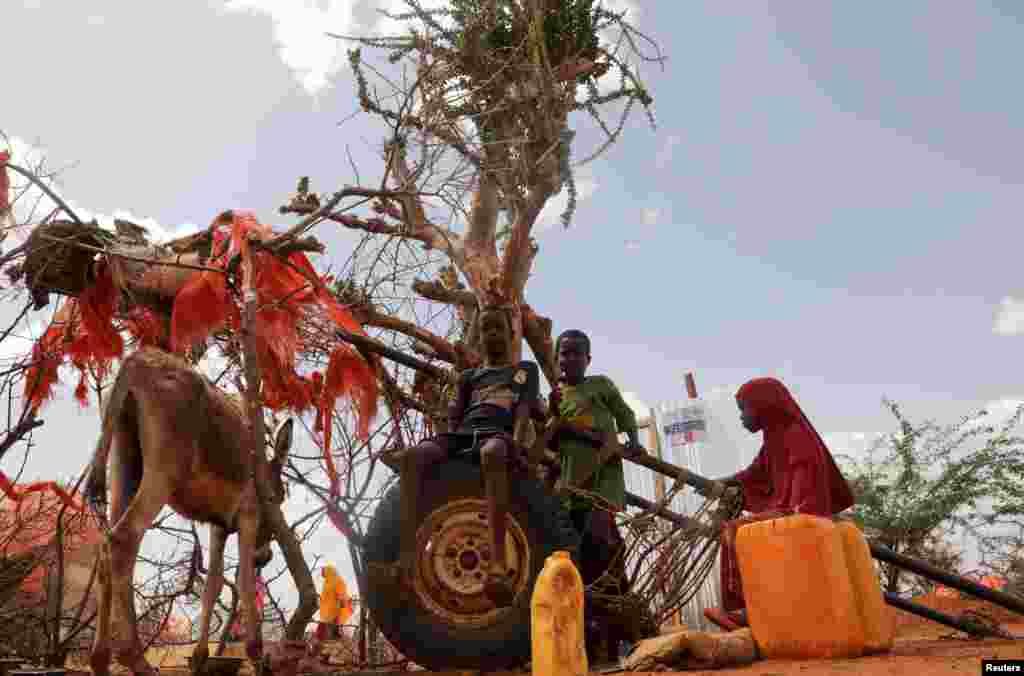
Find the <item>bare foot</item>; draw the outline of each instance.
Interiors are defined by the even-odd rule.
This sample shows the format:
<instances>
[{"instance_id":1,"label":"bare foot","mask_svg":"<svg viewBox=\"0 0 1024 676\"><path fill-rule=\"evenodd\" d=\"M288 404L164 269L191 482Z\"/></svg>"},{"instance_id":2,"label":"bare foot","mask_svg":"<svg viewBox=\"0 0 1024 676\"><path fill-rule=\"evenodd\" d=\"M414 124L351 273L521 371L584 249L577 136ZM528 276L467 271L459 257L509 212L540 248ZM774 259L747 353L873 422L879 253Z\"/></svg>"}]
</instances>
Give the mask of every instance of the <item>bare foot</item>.
<instances>
[{"instance_id":1,"label":"bare foot","mask_svg":"<svg viewBox=\"0 0 1024 676\"><path fill-rule=\"evenodd\" d=\"M720 608L708 608L704 610L704 615L707 619L726 631L732 632L740 629L740 625L736 621L732 613Z\"/></svg>"},{"instance_id":2,"label":"bare foot","mask_svg":"<svg viewBox=\"0 0 1024 676\"><path fill-rule=\"evenodd\" d=\"M510 583L507 578L507 574L502 570L490 570L484 586L484 594L496 607L504 607L511 606L515 599L515 593Z\"/></svg>"}]
</instances>

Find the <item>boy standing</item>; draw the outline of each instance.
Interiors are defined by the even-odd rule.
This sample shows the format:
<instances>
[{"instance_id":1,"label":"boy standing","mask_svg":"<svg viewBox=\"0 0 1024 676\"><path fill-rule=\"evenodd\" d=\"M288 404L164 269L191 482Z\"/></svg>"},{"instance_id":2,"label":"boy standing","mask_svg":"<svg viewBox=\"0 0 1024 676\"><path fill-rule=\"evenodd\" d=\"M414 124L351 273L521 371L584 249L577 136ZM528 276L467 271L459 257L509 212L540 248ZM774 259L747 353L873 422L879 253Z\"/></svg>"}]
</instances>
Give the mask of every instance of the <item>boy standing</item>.
<instances>
[{"instance_id":1,"label":"boy standing","mask_svg":"<svg viewBox=\"0 0 1024 676\"><path fill-rule=\"evenodd\" d=\"M586 376L591 359L590 339L580 330L567 330L558 337L555 348L560 372L559 384L550 397L550 411L571 426L558 434L555 441L561 460L561 482L570 483L593 472L588 480L568 497L568 507L574 523L583 536L580 553L581 574L586 585L593 585L607 572L612 578L605 586L611 592L624 593L625 562L623 558L624 542L615 522L615 514L625 509L625 478L622 458L614 457L595 470L592 465L606 439L623 432L628 436L627 451L634 454L644 452L639 445L636 417L616 386L608 377L602 375ZM614 651L616 646L608 645L609 651ZM617 643L616 639L610 638L610 643Z\"/></svg>"}]
</instances>

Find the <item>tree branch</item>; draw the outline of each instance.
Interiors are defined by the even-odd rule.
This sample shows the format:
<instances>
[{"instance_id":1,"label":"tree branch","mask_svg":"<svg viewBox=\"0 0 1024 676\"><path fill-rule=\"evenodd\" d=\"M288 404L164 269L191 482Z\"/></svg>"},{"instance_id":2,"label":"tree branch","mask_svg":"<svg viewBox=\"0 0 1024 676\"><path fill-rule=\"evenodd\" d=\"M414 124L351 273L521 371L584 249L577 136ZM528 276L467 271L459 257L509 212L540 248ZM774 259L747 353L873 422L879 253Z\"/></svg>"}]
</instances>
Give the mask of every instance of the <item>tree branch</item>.
<instances>
[{"instance_id":1,"label":"tree branch","mask_svg":"<svg viewBox=\"0 0 1024 676\"><path fill-rule=\"evenodd\" d=\"M41 180L35 174L24 168L4 161L4 166L22 175L34 184L50 198L65 213L80 226L84 224L68 205Z\"/></svg>"},{"instance_id":2,"label":"tree branch","mask_svg":"<svg viewBox=\"0 0 1024 676\"><path fill-rule=\"evenodd\" d=\"M478 176L478 187L474 194L472 207L466 237L467 245L471 245L476 249L481 249L488 245L493 249L495 237L499 204L498 195L498 183L486 170L482 170Z\"/></svg>"},{"instance_id":3,"label":"tree branch","mask_svg":"<svg viewBox=\"0 0 1024 676\"><path fill-rule=\"evenodd\" d=\"M553 342L551 334L552 322L549 318L538 315L529 305L524 304L522 308L523 316L523 328L524 336L531 350L534 354L543 373L552 387L557 383L558 377Z\"/></svg>"},{"instance_id":4,"label":"tree branch","mask_svg":"<svg viewBox=\"0 0 1024 676\"><path fill-rule=\"evenodd\" d=\"M549 186L537 186L534 193L529 198L523 211L519 213L504 251L501 270L502 286L506 294L514 298L522 298L522 293L532 267L532 262L539 249L530 237L530 232L546 201L553 192Z\"/></svg>"},{"instance_id":5,"label":"tree branch","mask_svg":"<svg viewBox=\"0 0 1024 676\"><path fill-rule=\"evenodd\" d=\"M412 127L437 138L456 151L477 168L481 167L482 161L480 156L469 148L462 140L448 130L442 128L435 125L424 123L417 115L407 115L402 120L402 126Z\"/></svg>"},{"instance_id":6,"label":"tree branch","mask_svg":"<svg viewBox=\"0 0 1024 676\"><path fill-rule=\"evenodd\" d=\"M341 329L336 329L336 335L343 340L359 348L387 358L395 362L425 373L443 382L452 381L454 377L450 372L406 354L400 351L385 345L370 337L353 334Z\"/></svg>"},{"instance_id":7,"label":"tree branch","mask_svg":"<svg viewBox=\"0 0 1024 676\"><path fill-rule=\"evenodd\" d=\"M394 331L410 337L431 347L439 358L454 365L457 361L457 353L454 347L447 341L419 326L408 321L380 313L376 309L365 305L355 308L356 315L362 324Z\"/></svg>"},{"instance_id":8,"label":"tree branch","mask_svg":"<svg viewBox=\"0 0 1024 676\"><path fill-rule=\"evenodd\" d=\"M418 279L413 281L412 286L413 291L425 299L446 304L462 306L473 310L477 305L477 300L473 293L464 289L451 289L447 287L440 281L429 281Z\"/></svg>"},{"instance_id":9,"label":"tree branch","mask_svg":"<svg viewBox=\"0 0 1024 676\"><path fill-rule=\"evenodd\" d=\"M419 240L431 248L444 251L457 266L464 256L462 237L448 229L432 223L427 219L420 196L416 191L415 178L408 165L404 146L398 143L392 143L388 145L386 158L388 171L399 183L401 197L397 200L402 204L405 229L405 236Z\"/></svg>"},{"instance_id":10,"label":"tree branch","mask_svg":"<svg viewBox=\"0 0 1024 676\"><path fill-rule=\"evenodd\" d=\"M0 458L1 460L8 450L23 437L31 431L43 425L44 421L35 417L35 413L30 413L9 431L7 435L0 444Z\"/></svg>"}]
</instances>

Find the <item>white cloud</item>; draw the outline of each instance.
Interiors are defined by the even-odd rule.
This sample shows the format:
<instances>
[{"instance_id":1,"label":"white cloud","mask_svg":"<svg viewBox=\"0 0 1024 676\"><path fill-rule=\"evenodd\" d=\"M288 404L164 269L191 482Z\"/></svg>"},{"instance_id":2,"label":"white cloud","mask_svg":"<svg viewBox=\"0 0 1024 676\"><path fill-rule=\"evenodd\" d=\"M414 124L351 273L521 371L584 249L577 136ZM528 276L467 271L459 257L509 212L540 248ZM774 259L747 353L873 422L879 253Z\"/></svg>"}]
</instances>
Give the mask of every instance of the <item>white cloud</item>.
<instances>
[{"instance_id":1,"label":"white cloud","mask_svg":"<svg viewBox=\"0 0 1024 676\"><path fill-rule=\"evenodd\" d=\"M17 224L25 224L14 228L11 233L9 246L17 246L27 238L33 225L45 217L57 207L56 203L20 174L10 171L11 193L13 200L12 216ZM61 186L51 179L43 179L44 183L68 205L82 221L94 220L105 230L114 231L114 219L129 221L145 228L155 244L200 231L200 227L193 223L185 223L172 228L165 227L150 217L140 217L122 209L116 210L111 214L98 214L82 207L74 201L63 196ZM11 163L33 171L44 163L46 150L19 137L9 136L7 147L11 154Z\"/></svg>"},{"instance_id":2,"label":"white cloud","mask_svg":"<svg viewBox=\"0 0 1024 676\"><path fill-rule=\"evenodd\" d=\"M655 165L656 169L661 170L665 169L671 162L673 157L675 147L682 141L681 136L673 134L667 137L664 144L655 157Z\"/></svg>"},{"instance_id":3,"label":"white cloud","mask_svg":"<svg viewBox=\"0 0 1024 676\"><path fill-rule=\"evenodd\" d=\"M273 34L281 60L294 74L297 80L310 95L317 96L330 88L331 77L347 66L347 50L353 45L328 36L326 32L342 35L399 35L407 32L411 22L394 20L379 13L382 9L393 14L409 13L410 7L401 0L327 0L296 2L277 0L228 0L222 8L226 13L249 13L269 17L273 23ZM604 0L603 8L616 13L627 11L626 20L636 26L640 13L640 5L632 0ZM619 86L618 77L611 76L600 79L599 91L605 95ZM428 10L442 8L448 4L442 0L421 0L421 6ZM618 31L612 27L602 32L603 41L614 44L618 39ZM452 24L450 17L434 17L443 26Z\"/></svg>"},{"instance_id":4,"label":"white cloud","mask_svg":"<svg viewBox=\"0 0 1024 676\"><path fill-rule=\"evenodd\" d=\"M380 9L392 14L407 14L412 10L407 3L402 0L378 0L374 3L367 3L376 5L373 10L376 14L375 23L371 28L375 34L392 36L406 34L410 25L408 20L397 21L378 13ZM451 4L446 0L420 0L420 6L428 11L447 8ZM455 23L449 16L434 16L435 21L444 28L451 28Z\"/></svg>"},{"instance_id":5,"label":"white cloud","mask_svg":"<svg viewBox=\"0 0 1024 676\"><path fill-rule=\"evenodd\" d=\"M539 215L534 228L536 232L542 231L552 226L561 224L560 219L568 204L569 195L567 186L563 186L561 192L549 199ZM575 170L574 175L577 194L576 199L576 205L577 213L581 204L591 197L596 191L599 185L593 172L588 166Z\"/></svg>"},{"instance_id":6,"label":"white cloud","mask_svg":"<svg viewBox=\"0 0 1024 676\"><path fill-rule=\"evenodd\" d=\"M172 228L165 227L151 217L139 217L125 210L117 210L110 216L103 215L96 217L100 226L109 229L113 229L113 219L125 220L145 228L149 236L150 241L154 243L164 243L173 239L197 233L202 228L194 223L184 223Z\"/></svg>"},{"instance_id":7,"label":"white cloud","mask_svg":"<svg viewBox=\"0 0 1024 676\"><path fill-rule=\"evenodd\" d=\"M1002 300L994 322L993 331L996 335L1006 336L1021 335L1024 331L1024 300L1020 300L1008 296Z\"/></svg>"},{"instance_id":8,"label":"white cloud","mask_svg":"<svg viewBox=\"0 0 1024 676\"><path fill-rule=\"evenodd\" d=\"M228 12L244 12L266 15L272 19L274 40L278 47L280 59L295 74L296 78L308 93L315 96L329 87L331 77L347 64L346 43L327 36L326 32L349 36L356 24L354 12L357 3L347 0L327 0L319 2L283 2L279 0L229 0L223 8Z\"/></svg>"},{"instance_id":9,"label":"white cloud","mask_svg":"<svg viewBox=\"0 0 1024 676\"><path fill-rule=\"evenodd\" d=\"M641 221L644 226L653 226L658 222L660 214L659 210L655 208L645 208L641 210Z\"/></svg>"}]
</instances>

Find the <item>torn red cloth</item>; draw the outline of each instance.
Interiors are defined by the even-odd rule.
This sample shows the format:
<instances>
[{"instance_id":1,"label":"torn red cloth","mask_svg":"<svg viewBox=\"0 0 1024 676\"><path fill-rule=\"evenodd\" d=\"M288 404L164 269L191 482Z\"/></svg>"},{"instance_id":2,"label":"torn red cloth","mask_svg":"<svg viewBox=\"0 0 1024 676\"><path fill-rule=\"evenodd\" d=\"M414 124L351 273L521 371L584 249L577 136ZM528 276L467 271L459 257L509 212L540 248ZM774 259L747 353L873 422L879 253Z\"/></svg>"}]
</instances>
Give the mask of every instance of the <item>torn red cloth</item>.
<instances>
[{"instance_id":1,"label":"torn red cloth","mask_svg":"<svg viewBox=\"0 0 1024 676\"><path fill-rule=\"evenodd\" d=\"M349 311L337 302L304 254L296 251L285 261L249 245L249 239L266 240L276 235L271 228L258 222L251 213L233 212L230 220L214 224L213 256L207 265L218 270L200 273L180 291L175 299L172 323L172 343L174 351L182 351L228 323L237 329L240 311L227 291L224 271L236 254L242 257L241 273L251 270L258 303L256 341L263 373L263 399L266 406L274 410L287 409L299 412L315 407L318 413L318 425L329 429L327 418L338 397L350 396L356 405L359 438L367 438L370 420L375 416L378 397L376 375L371 365L344 346L335 348L323 378L326 385L316 393L313 381L298 375L295 364L296 354L303 347L298 327L306 308L318 305L338 327L348 332L365 335L362 328Z\"/></svg>"},{"instance_id":2,"label":"torn red cloth","mask_svg":"<svg viewBox=\"0 0 1024 676\"><path fill-rule=\"evenodd\" d=\"M721 586L723 606L726 610L737 610L745 607L734 545L735 534L740 525L793 512L829 517L852 506L854 502L852 492L825 444L786 387L775 378L758 378L743 385L736 394L736 399L752 409L763 431L764 444L752 464L734 477L743 487L744 509L755 514L751 517L724 524L721 552Z\"/></svg>"},{"instance_id":3,"label":"torn red cloth","mask_svg":"<svg viewBox=\"0 0 1024 676\"><path fill-rule=\"evenodd\" d=\"M370 421L375 417L379 398L377 376L374 367L345 344L333 349L324 373L305 377L296 372L296 353L304 347L298 325L308 309L317 307L342 331L365 336L362 327L349 311L338 302L303 253L297 251L283 261L268 252L250 246L250 238L264 241L276 236L272 229L260 223L250 213L232 212L230 221L221 220L214 225L214 253L208 265L219 270L203 273L183 288L175 299L172 332L174 350L181 351L226 324L238 329L240 309L227 291L224 272L235 255L241 255L240 278L251 272L258 305L256 320L256 348L259 355L263 380L262 395L264 405L274 410L288 409L299 412L314 408L317 414L316 430L323 433L323 457L330 484L329 518L342 533L351 538L352 530L346 517L335 505L340 495L340 478L332 457L332 416L337 398L346 397L353 401L357 424L357 437L368 439Z\"/></svg>"},{"instance_id":4,"label":"torn red cloth","mask_svg":"<svg viewBox=\"0 0 1024 676\"><path fill-rule=\"evenodd\" d=\"M61 305L56 311L48 328L33 346L30 365L26 371L24 389L24 395L33 411L37 411L45 401L52 396L53 386L59 381L59 368L63 362L66 348L73 333L73 327L77 322L77 299L70 299Z\"/></svg>"},{"instance_id":5,"label":"torn red cloth","mask_svg":"<svg viewBox=\"0 0 1024 676\"><path fill-rule=\"evenodd\" d=\"M104 261L96 263L96 280L82 292L80 298L67 300L57 311L47 330L33 347L31 367L26 371L25 396L33 410L38 410L42 403L52 396L53 386L59 382L59 368L67 360L80 372L80 380L74 395L83 406L88 402L87 381L91 371L100 379L109 372L113 361L122 355L124 342L112 323L119 298L119 292L113 281L112 271Z\"/></svg>"}]
</instances>

